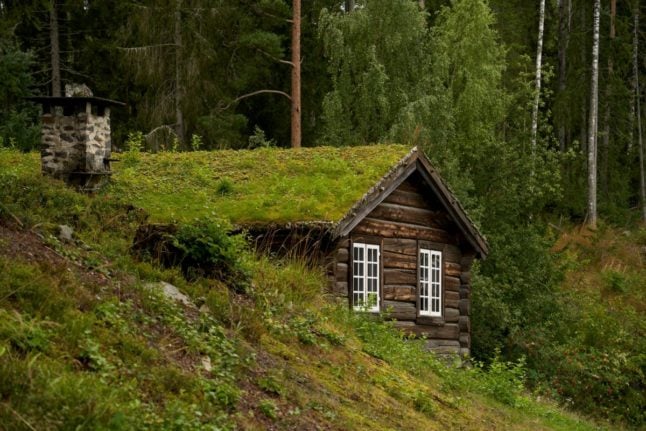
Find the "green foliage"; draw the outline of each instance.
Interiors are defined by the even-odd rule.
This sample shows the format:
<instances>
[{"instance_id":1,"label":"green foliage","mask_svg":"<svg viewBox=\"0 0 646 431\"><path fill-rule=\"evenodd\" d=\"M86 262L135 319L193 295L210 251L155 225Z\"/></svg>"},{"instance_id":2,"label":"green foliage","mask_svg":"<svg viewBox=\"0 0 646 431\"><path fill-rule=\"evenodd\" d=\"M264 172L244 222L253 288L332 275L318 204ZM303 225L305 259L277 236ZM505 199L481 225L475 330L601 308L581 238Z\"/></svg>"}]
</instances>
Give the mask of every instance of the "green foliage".
<instances>
[{"instance_id":1,"label":"green foliage","mask_svg":"<svg viewBox=\"0 0 646 431\"><path fill-rule=\"evenodd\" d=\"M253 133L248 140L249 144L248 148L252 149L264 147L276 147L276 142L272 139L267 140L265 133L261 128L256 125Z\"/></svg>"},{"instance_id":2,"label":"green foliage","mask_svg":"<svg viewBox=\"0 0 646 431\"><path fill-rule=\"evenodd\" d=\"M213 277L226 282L237 291L244 291L249 284L250 273L244 262L244 255L247 251L244 236L230 236L228 232L229 228L216 221L203 219L191 224L181 225L173 238L172 244L179 251L178 262L184 274L191 279L201 276Z\"/></svg>"},{"instance_id":3,"label":"green foliage","mask_svg":"<svg viewBox=\"0 0 646 431\"><path fill-rule=\"evenodd\" d=\"M279 410L274 401L270 399L264 399L259 402L258 407L261 412L268 418L274 420L278 419Z\"/></svg>"},{"instance_id":4,"label":"green foliage","mask_svg":"<svg viewBox=\"0 0 646 431\"><path fill-rule=\"evenodd\" d=\"M429 93L428 32L424 15L412 1L371 0L351 14L324 10L320 17L319 36L323 41L328 62L328 70L332 80L332 90L327 93L323 101L323 117L325 127L321 141L328 145L362 145L383 140L402 112Z\"/></svg>"},{"instance_id":5,"label":"green foliage","mask_svg":"<svg viewBox=\"0 0 646 431\"><path fill-rule=\"evenodd\" d=\"M29 72L34 57L29 53L23 52L13 40L0 35L0 81L2 85L0 89L0 147L6 146L24 151L28 151L38 147L40 140L39 126L35 125L37 116L37 110L34 105L26 101L24 97L31 96L32 77Z\"/></svg>"}]
</instances>

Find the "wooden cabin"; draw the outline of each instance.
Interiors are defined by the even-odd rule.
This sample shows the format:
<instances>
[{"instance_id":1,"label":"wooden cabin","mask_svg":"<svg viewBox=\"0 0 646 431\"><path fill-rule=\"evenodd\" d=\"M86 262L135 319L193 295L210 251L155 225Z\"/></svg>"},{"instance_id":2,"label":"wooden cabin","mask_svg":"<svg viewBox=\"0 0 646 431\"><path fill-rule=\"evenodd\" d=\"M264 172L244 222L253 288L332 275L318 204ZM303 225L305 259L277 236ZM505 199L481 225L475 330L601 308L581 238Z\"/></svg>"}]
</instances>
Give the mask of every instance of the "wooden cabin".
<instances>
[{"instance_id":1,"label":"wooden cabin","mask_svg":"<svg viewBox=\"0 0 646 431\"><path fill-rule=\"evenodd\" d=\"M138 178L165 175L158 172L164 155L142 155L137 176L123 177L117 171L115 176L125 189L136 189L146 198L141 203L155 221L177 220L179 215L189 220L197 214L211 214L228 219L255 240L257 248L281 255L290 254L324 267L328 278L328 293L348 300L349 306L358 312L383 313L396 320L396 326L415 335L427 337L428 348L440 353L470 354L470 269L474 259L487 256L487 243L454 195L422 152L402 145L373 145L341 148L319 147L296 150L269 148L239 151L226 150L183 154L178 162L198 170L200 165L216 179L224 179L234 184L230 193L220 193L207 181L193 182L182 168L166 174L162 183L127 183ZM183 202L181 207L169 207L168 202ZM172 184L172 190L164 190L158 184ZM167 193L183 196L168 200Z\"/></svg>"},{"instance_id":2,"label":"wooden cabin","mask_svg":"<svg viewBox=\"0 0 646 431\"><path fill-rule=\"evenodd\" d=\"M440 353L453 353L469 356L471 343L470 328L470 270L474 259L487 257L488 244L457 199L422 152L413 148L337 222L326 221L263 225L247 225L260 247L284 254L306 255L325 265L329 291L337 296L347 298L350 306L358 312L383 313L396 320L395 325L405 331L427 339L428 349Z\"/></svg>"}]
</instances>

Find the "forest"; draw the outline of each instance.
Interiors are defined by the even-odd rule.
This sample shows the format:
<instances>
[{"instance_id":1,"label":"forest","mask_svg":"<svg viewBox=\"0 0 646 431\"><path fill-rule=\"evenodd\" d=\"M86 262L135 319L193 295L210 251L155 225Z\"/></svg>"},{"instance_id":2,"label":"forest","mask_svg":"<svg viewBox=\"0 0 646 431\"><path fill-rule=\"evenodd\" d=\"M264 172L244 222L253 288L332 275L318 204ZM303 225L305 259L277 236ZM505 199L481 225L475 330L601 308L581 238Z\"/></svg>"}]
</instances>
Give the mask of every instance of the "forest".
<instances>
[{"instance_id":1,"label":"forest","mask_svg":"<svg viewBox=\"0 0 646 431\"><path fill-rule=\"evenodd\" d=\"M65 95L66 87L84 84L97 96L125 102L127 106L112 110L112 149L125 155L123 163L142 164L141 153L162 153L170 165L180 153L226 149L243 150L271 147L355 146L393 143L420 147L439 170L490 243L491 255L475 267L473 283L472 356L485 369L522 373L522 390L557 401L560 405L615 427L642 428L646 422L646 180L644 154L644 87L646 72L644 1L635 0L277 0L0 0L0 152L0 219L7 214L35 227L73 213L76 221L95 216L85 198L60 196L11 170L18 154L32 155L41 146L39 108L28 97ZM93 232L105 253L118 262L117 239ZM289 314L257 308L272 325ZM161 277L155 268L123 265L130 272ZM0 377L16 371L3 363L4 344L0 344ZM0 254L0 269L20 279L20 275ZM24 202L31 197L44 208L31 214ZM374 334L361 323L343 321L343 325ZM0 383L0 398L7 399L14 389ZM193 289L219 307L225 307L199 287ZM404 361L397 354L380 352L385 361ZM320 328L312 332L334 344L334 338ZM269 292L260 292L253 300L266 305ZM264 262L254 270L269 278ZM0 337L9 333L10 325L0 324ZM110 192L130 197L128 189ZM229 413L232 406L219 399Z\"/></svg>"}]
</instances>

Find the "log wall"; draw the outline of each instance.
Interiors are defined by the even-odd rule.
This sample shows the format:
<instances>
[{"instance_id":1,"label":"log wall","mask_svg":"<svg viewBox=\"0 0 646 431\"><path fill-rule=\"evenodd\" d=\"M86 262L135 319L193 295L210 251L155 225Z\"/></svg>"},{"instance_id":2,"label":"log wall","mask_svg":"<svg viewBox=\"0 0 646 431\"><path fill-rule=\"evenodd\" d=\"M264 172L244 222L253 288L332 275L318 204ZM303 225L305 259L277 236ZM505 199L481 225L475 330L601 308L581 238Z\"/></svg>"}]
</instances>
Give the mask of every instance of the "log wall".
<instances>
[{"instance_id":1,"label":"log wall","mask_svg":"<svg viewBox=\"0 0 646 431\"><path fill-rule=\"evenodd\" d=\"M347 237L341 240L329 256L327 268L329 288L337 296L350 297L351 277L350 247L352 242L362 242L379 243L381 252L381 310L390 310L390 316L397 320L396 326L407 332L427 338L428 348L439 353L456 353L468 355L470 350L470 269L474 253L455 224L439 202L432 197L417 175L413 174L360 222ZM443 252L443 308L441 317L418 316L418 283L417 262L420 243Z\"/></svg>"}]
</instances>

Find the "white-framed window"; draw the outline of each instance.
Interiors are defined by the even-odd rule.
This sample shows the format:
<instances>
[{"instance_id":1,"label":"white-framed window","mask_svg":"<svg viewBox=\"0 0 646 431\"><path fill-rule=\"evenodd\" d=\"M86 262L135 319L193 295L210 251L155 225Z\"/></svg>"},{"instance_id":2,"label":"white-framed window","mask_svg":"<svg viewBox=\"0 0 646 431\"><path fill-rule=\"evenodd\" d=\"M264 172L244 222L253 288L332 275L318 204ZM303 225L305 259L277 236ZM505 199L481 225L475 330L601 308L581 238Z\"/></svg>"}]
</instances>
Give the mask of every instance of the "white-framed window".
<instances>
[{"instance_id":1,"label":"white-framed window","mask_svg":"<svg viewBox=\"0 0 646 431\"><path fill-rule=\"evenodd\" d=\"M429 316L442 316L442 254L440 251L425 249L420 249L419 254L419 314Z\"/></svg>"},{"instance_id":2,"label":"white-framed window","mask_svg":"<svg viewBox=\"0 0 646 431\"><path fill-rule=\"evenodd\" d=\"M380 300L379 289L380 284L379 273L380 250L379 245L359 243L353 243L352 248L352 302L355 310L365 310L378 313Z\"/></svg>"}]
</instances>

